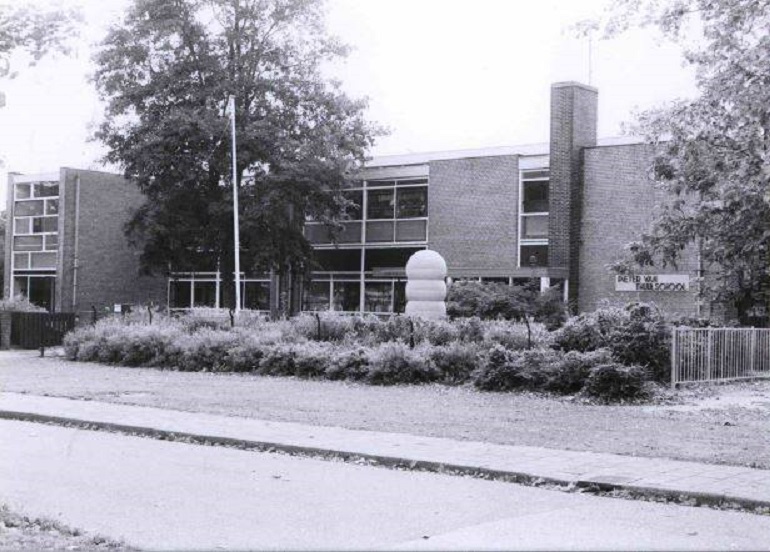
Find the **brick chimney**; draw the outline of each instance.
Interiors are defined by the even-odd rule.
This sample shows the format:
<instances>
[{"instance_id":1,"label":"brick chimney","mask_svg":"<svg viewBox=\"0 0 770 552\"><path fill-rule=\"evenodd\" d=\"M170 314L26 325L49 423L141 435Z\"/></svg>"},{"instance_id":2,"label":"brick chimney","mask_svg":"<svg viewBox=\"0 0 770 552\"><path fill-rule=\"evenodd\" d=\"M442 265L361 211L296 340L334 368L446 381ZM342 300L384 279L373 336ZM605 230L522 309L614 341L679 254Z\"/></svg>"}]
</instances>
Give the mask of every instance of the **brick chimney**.
<instances>
[{"instance_id":1,"label":"brick chimney","mask_svg":"<svg viewBox=\"0 0 770 552\"><path fill-rule=\"evenodd\" d=\"M552 84L551 92L550 147L549 234L549 275L553 278L568 278L569 299L576 304L578 285L578 262L580 218L581 217L583 148L597 145L597 117L598 89L575 82L561 82Z\"/></svg>"}]
</instances>

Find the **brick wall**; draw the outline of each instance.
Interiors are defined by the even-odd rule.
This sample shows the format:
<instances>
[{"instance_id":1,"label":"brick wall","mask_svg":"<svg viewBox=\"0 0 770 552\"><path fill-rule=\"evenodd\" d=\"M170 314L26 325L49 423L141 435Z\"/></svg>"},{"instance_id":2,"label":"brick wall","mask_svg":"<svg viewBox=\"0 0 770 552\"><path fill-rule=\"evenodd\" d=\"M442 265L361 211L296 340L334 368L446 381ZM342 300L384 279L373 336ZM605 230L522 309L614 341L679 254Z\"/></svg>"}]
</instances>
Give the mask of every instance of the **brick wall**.
<instances>
[{"instance_id":1,"label":"brick wall","mask_svg":"<svg viewBox=\"0 0 770 552\"><path fill-rule=\"evenodd\" d=\"M130 247L124 234L124 226L134 211L145 200L137 187L120 176L100 172L62 169L62 191L63 217L60 213L59 229L60 237L60 257L57 281L57 308L66 312L75 311L87 316L93 304L99 310L112 309L113 304L145 304L152 301L160 305L166 305L167 284L164 276L139 276L139 250ZM76 247L78 260L77 279L77 291L73 303ZM77 224L75 206L78 195L80 206ZM78 234L77 245L75 239L76 225Z\"/></svg>"},{"instance_id":2,"label":"brick wall","mask_svg":"<svg viewBox=\"0 0 770 552\"><path fill-rule=\"evenodd\" d=\"M514 272L516 265L518 186L518 158L514 156L487 157L434 161L430 163L429 204L429 248L438 251L447 261L449 275L453 277L472 276L508 276Z\"/></svg>"},{"instance_id":3,"label":"brick wall","mask_svg":"<svg viewBox=\"0 0 770 552\"><path fill-rule=\"evenodd\" d=\"M568 273L570 282L569 287L571 299L575 300L579 284L579 240L581 213L582 176L581 166L583 148L596 145L597 133L597 112L598 90L578 83L566 82L552 85L551 93L550 148L550 179L549 250L549 267L554 275Z\"/></svg>"},{"instance_id":4,"label":"brick wall","mask_svg":"<svg viewBox=\"0 0 770 552\"><path fill-rule=\"evenodd\" d=\"M693 251L687 251L677 271L670 267L654 267L643 272L653 274L668 274L681 273L691 275L690 292L615 292L615 275L605 267L622 257L624 245L639 238L653 220L656 205L665 199L665 192L654 189L652 181L647 177L653 150L645 145L620 146L587 148L584 152L584 176L579 273L579 311L590 311L598 307L603 299L619 305L636 300L654 302L668 312L685 315L695 315L696 284L692 281L697 275L697 260Z\"/></svg>"}]
</instances>

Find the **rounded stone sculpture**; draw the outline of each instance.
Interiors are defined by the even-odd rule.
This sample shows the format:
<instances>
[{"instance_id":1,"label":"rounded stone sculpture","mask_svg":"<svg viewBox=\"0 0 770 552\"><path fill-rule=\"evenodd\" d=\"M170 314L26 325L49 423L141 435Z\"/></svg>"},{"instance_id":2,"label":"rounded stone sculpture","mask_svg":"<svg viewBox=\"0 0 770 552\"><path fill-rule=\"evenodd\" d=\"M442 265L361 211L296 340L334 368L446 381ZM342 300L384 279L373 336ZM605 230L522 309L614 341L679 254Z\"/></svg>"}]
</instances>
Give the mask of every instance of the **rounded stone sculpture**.
<instances>
[{"instance_id":1,"label":"rounded stone sculpture","mask_svg":"<svg viewBox=\"0 0 770 552\"><path fill-rule=\"evenodd\" d=\"M407 277L406 292L407 304L404 314L430 319L446 318L446 308L445 301L447 288L444 280L447 273L446 263L440 254L431 250L421 250L411 256L406 265L406 273Z\"/></svg>"}]
</instances>

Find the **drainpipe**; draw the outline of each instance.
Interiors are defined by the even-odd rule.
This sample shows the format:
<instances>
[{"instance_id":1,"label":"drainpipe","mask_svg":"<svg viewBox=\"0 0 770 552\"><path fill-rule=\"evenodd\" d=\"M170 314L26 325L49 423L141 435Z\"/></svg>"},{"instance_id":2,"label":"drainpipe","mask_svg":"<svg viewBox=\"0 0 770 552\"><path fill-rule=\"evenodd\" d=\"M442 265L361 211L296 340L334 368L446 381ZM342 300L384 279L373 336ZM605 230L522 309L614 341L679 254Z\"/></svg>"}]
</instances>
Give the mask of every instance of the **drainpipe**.
<instances>
[{"instance_id":1,"label":"drainpipe","mask_svg":"<svg viewBox=\"0 0 770 552\"><path fill-rule=\"evenodd\" d=\"M74 249L73 272L72 305L72 310L75 311L77 304L78 278L79 260L79 222L80 200L80 176L76 174L75 181L75 210L74 233ZM63 251L62 241L59 245L62 251Z\"/></svg>"}]
</instances>

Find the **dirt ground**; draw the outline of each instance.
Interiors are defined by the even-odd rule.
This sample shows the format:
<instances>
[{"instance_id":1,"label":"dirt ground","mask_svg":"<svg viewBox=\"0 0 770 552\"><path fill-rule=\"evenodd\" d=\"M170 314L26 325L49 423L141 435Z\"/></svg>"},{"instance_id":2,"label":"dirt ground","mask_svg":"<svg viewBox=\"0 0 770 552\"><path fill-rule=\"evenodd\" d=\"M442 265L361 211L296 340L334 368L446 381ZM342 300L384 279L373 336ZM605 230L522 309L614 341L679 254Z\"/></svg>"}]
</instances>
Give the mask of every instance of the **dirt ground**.
<instances>
[{"instance_id":1,"label":"dirt ground","mask_svg":"<svg viewBox=\"0 0 770 552\"><path fill-rule=\"evenodd\" d=\"M376 387L348 382L312 381L241 374L188 373L71 362L58 358L41 358L33 351L0 352L0 391L66 397L282 421L522 445L680 459L770 469L770 381L689 387L673 391L663 390L652 404L607 406L591 404L574 397L565 398L524 393L482 393L469 386L451 387L441 385Z\"/></svg>"}]
</instances>

